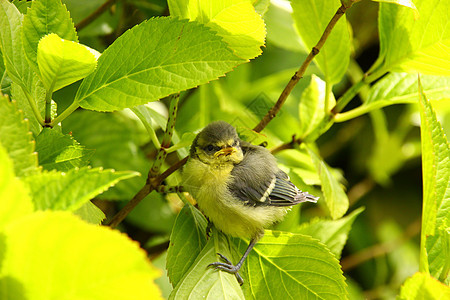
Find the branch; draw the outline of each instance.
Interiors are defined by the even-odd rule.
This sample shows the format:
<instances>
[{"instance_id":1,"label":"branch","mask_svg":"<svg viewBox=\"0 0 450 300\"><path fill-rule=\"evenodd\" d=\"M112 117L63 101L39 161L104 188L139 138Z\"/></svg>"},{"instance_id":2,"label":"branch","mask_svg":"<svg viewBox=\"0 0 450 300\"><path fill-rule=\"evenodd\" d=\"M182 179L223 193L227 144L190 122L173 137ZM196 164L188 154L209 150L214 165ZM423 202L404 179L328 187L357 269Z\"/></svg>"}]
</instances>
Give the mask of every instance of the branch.
<instances>
[{"instance_id":1,"label":"branch","mask_svg":"<svg viewBox=\"0 0 450 300\"><path fill-rule=\"evenodd\" d=\"M91 23L102 14L110 7L114 4L116 0L108 0L103 4L95 11L88 16L77 24L75 26L77 31L79 31Z\"/></svg>"},{"instance_id":2,"label":"branch","mask_svg":"<svg viewBox=\"0 0 450 300\"><path fill-rule=\"evenodd\" d=\"M299 69L292 77L282 92L274 106L272 107L259 123L253 130L259 132L263 130L267 125L276 115L278 113L295 86L300 80L303 76L307 68L314 58L320 51L335 25L345 12L349 8L350 8L355 1L347 1L348 3L343 3L338 9L334 15L325 29L320 39L316 45L312 49L303 63Z\"/></svg>"},{"instance_id":3,"label":"branch","mask_svg":"<svg viewBox=\"0 0 450 300\"><path fill-rule=\"evenodd\" d=\"M270 150L273 155L284 150L290 149L294 149L297 145L299 145L303 142L302 139L298 138L296 138L295 134L294 134L291 141L280 145Z\"/></svg>"}]
</instances>

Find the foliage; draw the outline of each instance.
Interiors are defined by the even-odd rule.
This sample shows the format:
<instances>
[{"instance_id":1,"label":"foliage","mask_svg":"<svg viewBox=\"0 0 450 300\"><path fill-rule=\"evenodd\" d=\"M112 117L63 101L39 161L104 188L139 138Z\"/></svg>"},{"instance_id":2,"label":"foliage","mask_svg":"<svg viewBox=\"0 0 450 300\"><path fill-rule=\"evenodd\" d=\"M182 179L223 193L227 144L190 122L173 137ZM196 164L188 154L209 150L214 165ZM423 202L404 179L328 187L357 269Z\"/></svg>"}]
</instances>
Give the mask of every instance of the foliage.
<instances>
[{"instance_id":1,"label":"foliage","mask_svg":"<svg viewBox=\"0 0 450 300\"><path fill-rule=\"evenodd\" d=\"M0 0L0 200L0 299L180 299L191 298L226 299L381 298L420 299L450 294L450 183L448 131L450 88L450 54L449 1L397 1L307 0L139 1L77 2L70 0ZM218 252L237 262L249 242L229 237L213 228L207 230L207 221L190 196L182 192L180 171L196 132L211 121L222 119L234 125L242 138L255 144L265 144L276 156L279 163L299 188L321 198L317 205L294 206L286 218L258 242L240 271L245 283L241 288L233 275L205 267L219 259ZM359 62L371 45L379 43L379 54L366 64ZM359 18L378 11L378 31ZM417 175L422 160L423 199L418 198ZM164 251L167 262L162 265L155 258ZM160 278L159 268L168 271L166 280ZM420 245L414 238L421 227ZM120 223L124 234L112 229ZM380 36L368 42L364 36ZM422 204L422 220L417 222Z\"/></svg>"}]
</instances>

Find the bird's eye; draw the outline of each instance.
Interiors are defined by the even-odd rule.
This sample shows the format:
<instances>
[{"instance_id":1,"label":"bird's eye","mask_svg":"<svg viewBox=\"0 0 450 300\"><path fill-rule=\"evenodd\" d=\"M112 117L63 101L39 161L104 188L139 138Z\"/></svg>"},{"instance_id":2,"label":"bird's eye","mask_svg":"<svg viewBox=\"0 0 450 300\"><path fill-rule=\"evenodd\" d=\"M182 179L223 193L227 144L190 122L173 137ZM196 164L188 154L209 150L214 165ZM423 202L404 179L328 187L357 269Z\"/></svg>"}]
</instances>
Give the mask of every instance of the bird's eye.
<instances>
[{"instance_id":1,"label":"bird's eye","mask_svg":"<svg viewBox=\"0 0 450 300\"><path fill-rule=\"evenodd\" d=\"M238 141L236 140L234 141L232 146L235 147L239 145Z\"/></svg>"},{"instance_id":2,"label":"bird's eye","mask_svg":"<svg viewBox=\"0 0 450 300\"><path fill-rule=\"evenodd\" d=\"M208 145L204 148L208 151L213 151L214 150L214 146L210 144Z\"/></svg>"}]
</instances>

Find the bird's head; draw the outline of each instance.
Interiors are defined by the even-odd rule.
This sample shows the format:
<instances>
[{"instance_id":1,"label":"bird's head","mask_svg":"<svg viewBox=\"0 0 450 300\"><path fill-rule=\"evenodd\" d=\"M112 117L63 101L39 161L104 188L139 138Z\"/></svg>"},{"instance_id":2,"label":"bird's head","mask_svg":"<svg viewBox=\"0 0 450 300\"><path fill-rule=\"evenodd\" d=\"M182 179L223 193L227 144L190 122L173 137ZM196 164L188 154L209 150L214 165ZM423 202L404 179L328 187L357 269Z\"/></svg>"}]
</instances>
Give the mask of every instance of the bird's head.
<instances>
[{"instance_id":1,"label":"bird's head","mask_svg":"<svg viewBox=\"0 0 450 300\"><path fill-rule=\"evenodd\" d=\"M236 164L242 161L243 157L243 153L241 147L241 142L234 127L223 121L217 121L210 124L199 133L195 139L191 147L191 157L197 158L204 163L211 165L217 165Z\"/></svg>"}]
</instances>

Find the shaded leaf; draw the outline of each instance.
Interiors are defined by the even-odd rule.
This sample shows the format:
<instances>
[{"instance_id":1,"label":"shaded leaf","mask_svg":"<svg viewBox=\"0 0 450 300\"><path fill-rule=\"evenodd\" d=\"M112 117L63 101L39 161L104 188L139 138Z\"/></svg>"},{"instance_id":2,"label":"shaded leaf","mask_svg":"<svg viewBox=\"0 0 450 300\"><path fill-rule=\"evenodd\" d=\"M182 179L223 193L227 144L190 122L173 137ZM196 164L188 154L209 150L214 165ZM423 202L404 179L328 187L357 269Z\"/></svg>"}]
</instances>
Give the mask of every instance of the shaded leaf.
<instances>
[{"instance_id":1,"label":"shaded leaf","mask_svg":"<svg viewBox=\"0 0 450 300\"><path fill-rule=\"evenodd\" d=\"M44 128L36 139L36 152L38 152L39 163L44 169L49 170L68 171L76 167L82 167L87 165L89 156L92 155L92 151L87 150L69 135L65 135L61 133L59 128Z\"/></svg>"},{"instance_id":2,"label":"shaded leaf","mask_svg":"<svg viewBox=\"0 0 450 300\"><path fill-rule=\"evenodd\" d=\"M161 299L160 291L153 281L161 273L150 265L145 253L137 244L119 232L109 228L85 223L70 213L64 212L38 212L21 219L7 227L5 231L6 249L0 279L0 298L5 299L8 294L13 299L21 299L25 296L27 300L42 299L97 299ZM22 290L15 289L18 283ZM7 278L13 278L15 282L8 281Z\"/></svg>"},{"instance_id":3,"label":"shaded leaf","mask_svg":"<svg viewBox=\"0 0 450 300\"><path fill-rule=\"evenodd\" d=\"M111 111L143 104L204 83L222 76L243 61L237 57L227 48L225 43L209 29L198 23L166 17L151 19L140 24L127 31L105 50L99 59L96 71L84 79L76 95L76 99L83 108L101 111Z\"/></svg>"},{"instance_id":4,"label":"shaded leaf","mask_svg":"<svg viewBox=\"0 0 450 300\"><path fill-rule=\"evenodd\" d=\"M308 151L312 160L316 167L321 183L321 188L328 208L330 213L331 217L335 220L343 216L346 212L349 206L349 201L347 196L343 188L332 172L328 165L316 155L313 151L308 148Z\"/></svg>"},{"instance_id":5,"label":"shaded leaf","mask_svg":"<svg viewBox=\"0 0 450 300\"><path fill-rule=\"evenodd\" d=\"M29 127L27 121L23 119L23 115L17 108L15 102L10 102L6 96L0 95L0 122L0 142L8 153L13 163L16 176L20 177L36 173L38 169L37 156L34 150L34 142L29 131Z\"/></svg>"},{"instance_id":6,"label":"shaded leaf","mask_svg":"<svg viewBox=\"0 0 450 300\"><path fill-rule=\"evenodd\" d=\"M200 253L174 289L170 295L169 299L185 299L189 298L194 299L245 299L242 291L234 275L206 267L211 263L217 261L218 257L216 253L220 253L229 258L231 257L230 244L228 238L217 230L213 230L211 237Z\"/></svg>"},{"instance_id":7,"label":"shaded leaf","mask_svg":"<svg viewBox=\"0 0 450 300\"><path fill-rule=\"evenodd\" d=\"M266 34L264 22L249 0L220 0L216 1L202 0L191 1L189 0L169 0L168 3L171 15L177 17L184 18L204 24L218 33L234 52L239 57L246 59L251 59L261 54L260 47L264 46L265 34Z\"/></svg>"},{"instance_id":8,"label":"shaded leaf","mask_svg":"<svg viewBox=\"0 0 450 300\"><path fill-rule=\"evenodd\" d=\"M24 17L23 26L23 39L25 54L35 72L40 75L37 59L38 46L40 39L48 34L53 33L66 40L78 42L78 38L72 21L65 5L61 3L61 0L34 0Z\"/></svg>"},{"instance_id":9,"label":"shaded leaf","mask_svg":"<svg viewBox=\"0 0 450 300\"><path fill-rule=\"evenodd\" d=\"M85 203L79 208L73 212L74 214L79 216L79 217L87 222L94 224L100 224L106 217L102 210L101 210L94 204L90 201L89 201Z\"/></svg>"},{"instance_id":10,"label":"shaded leaf","mask_svg":"<svg viewBox=\"0 0 450 300\"><path fill-rule=\"evenodd\" d=\"M308 223L301 224L294 232L311 236L319 240L326 245L329 250L338 258L340 258L342 250L346 242L353 223L356 218L364 209L363 207L357 209L347 216L337 220L329 220L317 218Z\"/></svg>"},{"instance_id":11,"label":"shaded leaf","mask_svg":"<svg viewBox=\"0 0 450 300\"><path fill-rule=\"evenodd\" d=\"M121 180L133 177L139 173L122 171L123 172L115 172L112 170L93 169L85 167L80 169L72 169L65 173L61 173L56 171L44 172L34 176L28 176L25 181L29 184L33 200L37 209L42 210L50 209L53 210L63 210L74 211L80 208L84 204Z\"/></svg>"},{"instance_id":12,"label":"shaded leaf","mask_svg":"<svg viewBox=\"0 0 450 300\"><path fill-rule=\"evenodd\" d=\"M87 76L95 70L97 63L97 59L101 54L86 46L73 41L65 40L54 34L48 34L39 41L37 52L37 61L43 83L48 91L55 91Z\"/></svg>"},{"instance_id":13,"label":"shaded leaf","mask_svg":"<svg viewBox=\"0 0 450 300\"><path fill-rule=\"evenodd\" d=\"M168 250L166 267L168 272L168 275L173 286L176 287L184 275L190 268L206 244L206 235L205 231L207 226L207 221L200 211L195 208L191 204L187 203L179 213L173 227Z\"/></svg>"},{"instance_id":14,"label":"shaded leaf","mask_svg":"<svg viewBox=\"0 0 450 300\"><path fill-rule=\"evenodd\" d=\"M13 163L5 149L0 142L0 200L1 205L0 214L0 231L9 223L21 217L30 213L34 210L32 201L29 195L29 191L25 184L15 176L14 172Z\"/></svg>"},{"instance_id":15,"label":"shaded leaf","mask_svg":"<svg viewBox=\"0 0 450 300\"><path fill-rule=\"evenodd\" d=\"M298 31L307 49L309 50L316 45L323 33L326 27L341 4L339 0L327 0L323 1L307 0L295 0L291 2L293 10L293 17ZM345 14L336 24L320 52L316 57L315 61L324 74L326 82L333 84L338 83L345 73L349 64L350 52L350 39Z\"/></svg>"}]
</instances>

